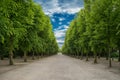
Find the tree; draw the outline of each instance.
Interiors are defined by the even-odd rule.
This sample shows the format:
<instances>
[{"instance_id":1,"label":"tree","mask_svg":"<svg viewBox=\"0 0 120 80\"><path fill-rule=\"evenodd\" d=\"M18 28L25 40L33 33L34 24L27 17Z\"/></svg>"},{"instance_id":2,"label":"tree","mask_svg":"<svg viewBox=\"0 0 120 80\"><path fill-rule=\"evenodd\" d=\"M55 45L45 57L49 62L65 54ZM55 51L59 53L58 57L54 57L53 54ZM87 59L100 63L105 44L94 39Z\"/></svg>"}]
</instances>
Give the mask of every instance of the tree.
<instances>
[{"instance_id":1,"label":"tree","mask_svg":"<svg viewBox=\"0 0 120 80\"><path fill-rule=\"evenodd\" d=\"M13 50L15 54L15 52L20 51L24 53L24 60L26 63L27 59L27 54L31 52L32 52L34 57L34 53L39 54L37 53L44 52L41 54L48 55L44 53L50 52L48 53L50 54L57 53L58 49L58 46L54 35L52 29L52 25L51 25L49 17L45 15L43 11L42 10L41 6L37 4L31 0L1 0L0 3L1 3L0 8L0 29L1 27L0 34L0 44L2 49L0 49L0 51L2 51L6 50L6 52L9 52L10 65L12 65L14 64L13 59ZM0 56L1 56L4 54L3 52ZM52 46L52 50L51 48L50 46ZM46 44L49 43L49 45ZM53 44L53 45L51 44L52 42ZM54 50L53 48L54 46Z\"/></svg>"},{"instance_id":2,"label":"tree","mask_svg":"<svg viewBox=\"0 0 120 80\"><path fill-rule=\"evenodd\" d=\"M94 56L94 63L97 63L97 56L101 57L100 56L103 51L106 52L109 58L109 64L110 68L112 66L111 61L111 54L113 51L114 50L119 50L119 35L120 31L119 28L120 18L119 13L120 15L120 9L119 11L120 5L119 0L113 1L115 0L108 0L110 1L102 0L84 0L84 9L81 10L77 15L73 21L71 22L70 27L67 32L66 35L65 42L62 49L63 51L63 53L70 53L71 56L75 51L75 53L77 52L78 54L78 51L81 55L82 57L85 53L86 55L86 60L88 60L88 55ZM120 57L119 55L119 59L120 61ZM120 53L119 54L120 56Z\"/></svg>"}]
</instances>

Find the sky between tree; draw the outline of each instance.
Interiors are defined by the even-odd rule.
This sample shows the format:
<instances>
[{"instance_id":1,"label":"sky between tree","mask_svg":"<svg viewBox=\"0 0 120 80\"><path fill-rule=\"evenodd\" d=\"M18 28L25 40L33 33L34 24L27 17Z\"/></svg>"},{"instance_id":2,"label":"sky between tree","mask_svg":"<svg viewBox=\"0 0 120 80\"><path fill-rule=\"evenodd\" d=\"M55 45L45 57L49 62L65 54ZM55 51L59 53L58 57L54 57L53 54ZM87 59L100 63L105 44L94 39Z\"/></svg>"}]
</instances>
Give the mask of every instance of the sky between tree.
<instances>
[{"instance_id":1,"label":"sky between tree","mask_svg":"<svg viewBox=\"0 0 120 80\"><path fill-rule=\"evenodd\" d=\"M83 0L36 0L34 1L40 4L41 4L42 7L46 15L49 15L50 19L51 17L51 22L53 26L53 30L56 37L57 41L59 45L60 48L62 45L63 45L66 31L69 27L68 26L71 21L72 20L73 20L76 14L79 10L83 8L83 4L84 4Z\"/></svg>"}]
</instances>

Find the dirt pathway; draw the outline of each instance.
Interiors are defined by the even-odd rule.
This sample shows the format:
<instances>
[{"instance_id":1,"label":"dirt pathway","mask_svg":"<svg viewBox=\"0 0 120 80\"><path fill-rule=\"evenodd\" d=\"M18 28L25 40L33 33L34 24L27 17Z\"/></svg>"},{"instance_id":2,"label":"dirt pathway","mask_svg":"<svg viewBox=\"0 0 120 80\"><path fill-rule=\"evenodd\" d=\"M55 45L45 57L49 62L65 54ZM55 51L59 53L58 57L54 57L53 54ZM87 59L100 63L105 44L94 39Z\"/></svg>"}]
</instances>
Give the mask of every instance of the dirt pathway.
<instances>
[{"instance_id":1,"label":"dirt pathway","mask_svg":"<svg viewBox=\"0 0 120 80\"><path fill-rule=\"evenodd\" d=\"M62 55L63 54L59 54L57 55L40 60L27 65L17 69L15 69L6 73L0 75L0 80L119 80L120 78L120 76L117 74L113 74L115 73L110 72L107 70L105 70L105 67L99 64L97 64L98 67L95 66L97 65L90 64L83 61L66 56Z\"/></svg>"}]
</instances>

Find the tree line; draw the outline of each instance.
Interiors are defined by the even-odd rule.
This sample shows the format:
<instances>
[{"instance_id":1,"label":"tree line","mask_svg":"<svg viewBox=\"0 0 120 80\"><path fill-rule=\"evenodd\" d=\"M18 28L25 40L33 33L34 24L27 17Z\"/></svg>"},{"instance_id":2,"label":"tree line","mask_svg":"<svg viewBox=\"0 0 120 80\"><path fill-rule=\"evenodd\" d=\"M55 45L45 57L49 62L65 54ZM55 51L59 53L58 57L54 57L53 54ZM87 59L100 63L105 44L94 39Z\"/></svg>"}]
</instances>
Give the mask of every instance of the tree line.
<instances>
[{"instance_id":1,"label":"tree line","mask_svg":"<svg viewBox=\"0 0 120 80\"><path fill-rule=\"evenodd\" d=\"M83 57L86 57L86 61L90 60L89 59L89 57L94 57L94 63L97 63L97 59L101 57L107 57L105 58L109 61L109 65L110 67L112 66L111 62L111 58L117 57L119 62L120 60L120 0L84 0L84 8L78 12L78 13L73 21L71 22L69 26L70 26L66 33L65 43L64 44L62 48L62 52L65 54L79 57L79 58L83 59Z\"/></svg>"},{"instance_id":2,"label":"tree line","mask_svg":"<svg viewBox=\"0 0 120 80\"><path fill-rule=\"evenodd\" d=\"M27 62L27 56L30 55L34 58L34 54L35 55L39 57L40 56L49 56L57 53L58 49L58 45L56 41L56 39L52 30L52 26L50 20L50 19L47 15L46 16L42 10L42 7L38 4L34 2L32 1L34 0L0 0L0 56L2 60L5 57L9 57L9 64L12 65L14 64L13 57L19 56L23 56L24 57L24 61Z\"/></svg>"}]
</instances>

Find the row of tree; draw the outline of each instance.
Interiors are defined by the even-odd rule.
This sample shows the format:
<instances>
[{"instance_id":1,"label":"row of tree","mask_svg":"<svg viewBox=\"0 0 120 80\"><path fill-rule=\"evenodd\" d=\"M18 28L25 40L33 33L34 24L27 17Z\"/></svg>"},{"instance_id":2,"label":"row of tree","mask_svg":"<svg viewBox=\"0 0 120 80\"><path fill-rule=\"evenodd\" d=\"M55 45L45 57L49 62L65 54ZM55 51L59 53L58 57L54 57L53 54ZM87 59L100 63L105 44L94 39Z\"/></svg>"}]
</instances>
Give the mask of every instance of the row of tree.
<instances>
[{"instance_id":1,"label":"row of tree","mask_svg":"<svg viewBox=\"0 0 120 80\"><path fill-rule=\"evenodd\" d=\"M65 54L77 56L81 58L82 60L83 56L86 56L86 61L88 61L88 58L91 56L95 57L94 58L94 63L97 63L97 57L101 58L100 57L100 56L105 57L107 58L105 59L109 59L109 65L111 68L111 59L112 57L117 55L118 59L119 62L120 60L120 0L84 0L84 8L81 10L80 11L75 18L70 24L70 26L66 34L65 42L62 48L62 52Z\"/></svg>"},{"instance_id":2,"label":"row of tree","mask_svg":"<svg viewBox=\"0 0 120 80\"><path fill-rule=\"evenodd\" d=\"M34 59L34 55L36 54L38 56L47 56L52 55L57 53L58 49L58 45L55 38L54 34L52 30L52 26L50 20L48 16L44 14L40 5L38 4L37 4L31 0L0 0L0 56L3 60L3 57L9 57L9 61L10 65L12 65L14 64L13 57L17 56L19 55L24 56L24 60L26 63L27 59L27 55L32 54Z\"/></svg>"}]
</instances>

